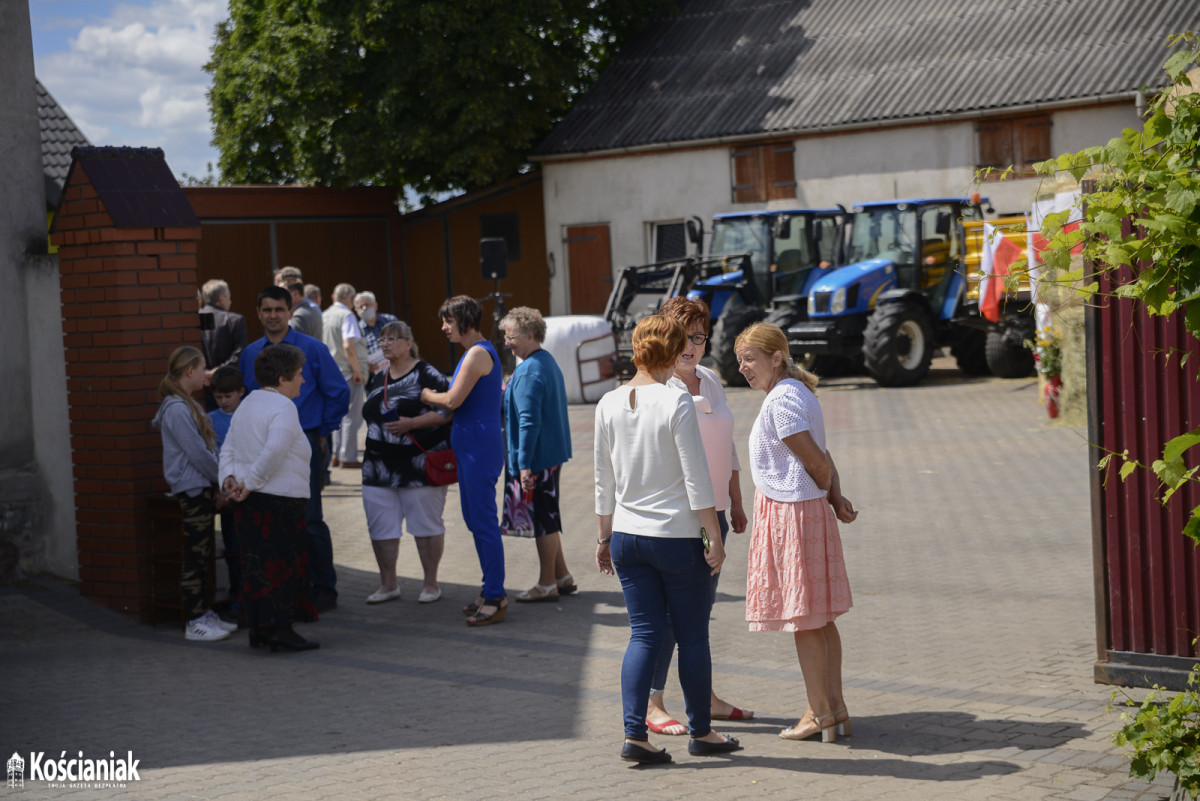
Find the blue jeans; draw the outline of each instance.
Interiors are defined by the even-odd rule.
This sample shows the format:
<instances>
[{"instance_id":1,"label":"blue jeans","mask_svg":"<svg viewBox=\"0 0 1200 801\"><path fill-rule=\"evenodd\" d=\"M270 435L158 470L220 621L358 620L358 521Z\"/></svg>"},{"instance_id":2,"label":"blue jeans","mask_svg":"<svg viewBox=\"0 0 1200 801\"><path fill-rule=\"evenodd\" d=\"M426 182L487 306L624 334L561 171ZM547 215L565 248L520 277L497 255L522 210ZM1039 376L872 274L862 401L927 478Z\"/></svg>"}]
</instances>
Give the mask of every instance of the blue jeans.
<instances>
[{"instance_id":1,"label":"blue jeans","mask_svg":"<svg viewBox=\"0 0 1200 801\"><path fill-rule=\"evenodd\" d=\"M337 597L336 582L337 578L334 566L331 532L324 521L321 496L326 465L326 461L322 456L318 436L313 429L305 432L312 451L310 462L310 496L307 500L305 513L309 544L309 575L314 596L327 593Z\"/></svg>"},{"instance_id":2,"label":"blue jeans","mask_svg":"<svg viewBox=\"0 0 1200 801\"><path fill-rule=\"evenodd\" d=\"M663 695L671 662L675 650L676 642L669 627L668 628L657 656L650 693L656 695ZM722 544L726 542L729 529L726 512L722 510L717 512ZM714 603L720 574L710 576L711 590L709 604L709 613Z\"/></svg>"},{"instance_id":3,"label":"blue jeans","mask_svg":"<svg viewBox=\"0 0 1200 801\"><path fill-rule=\"evenodd\" d=\"M621 676L623 714L626 737L645 741L647 735L646 712L656 657L664 637L669 629L678 643L680 680L685 700L690 732L693 737L704 737L710 729L711 660L708 635L711 585L709 572L700 538L657 538L614 532L610 547L613 564L621 582L631 627L631 636L623 662Z\"/></svg>"}]
</instances>

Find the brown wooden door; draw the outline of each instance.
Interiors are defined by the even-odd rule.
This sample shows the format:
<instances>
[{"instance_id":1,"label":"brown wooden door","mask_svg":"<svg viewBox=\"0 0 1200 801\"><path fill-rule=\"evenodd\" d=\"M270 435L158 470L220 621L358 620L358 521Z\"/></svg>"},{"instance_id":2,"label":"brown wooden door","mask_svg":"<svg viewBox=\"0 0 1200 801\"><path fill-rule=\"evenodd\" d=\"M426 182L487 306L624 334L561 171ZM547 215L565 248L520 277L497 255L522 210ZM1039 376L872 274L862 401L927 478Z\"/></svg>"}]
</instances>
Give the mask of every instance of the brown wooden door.
<instances>
[{"instance_id":1,"label":"brown wooden door","mask_svg":"<svg viewBox=\"0 0 1200 801\"><path fill-rule=\"evenodd\" d=\"M570 314L603 314L607 300L612 288L611 250L608 225L568 226L564 240L570 287Z\"/></svg>"}]
</instances>

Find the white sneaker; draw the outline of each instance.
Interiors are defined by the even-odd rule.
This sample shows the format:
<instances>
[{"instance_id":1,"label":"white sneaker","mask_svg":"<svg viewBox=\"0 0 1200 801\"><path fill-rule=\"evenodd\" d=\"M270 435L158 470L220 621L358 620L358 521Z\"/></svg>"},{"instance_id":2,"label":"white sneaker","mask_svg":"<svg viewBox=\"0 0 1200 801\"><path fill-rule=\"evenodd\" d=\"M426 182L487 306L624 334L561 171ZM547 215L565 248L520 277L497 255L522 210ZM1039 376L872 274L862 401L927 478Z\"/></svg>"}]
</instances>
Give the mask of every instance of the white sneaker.
<instances>
[{"instance_id":1,"label":"white sneaker","mask_svg":"<svg viewBox=\"0 0 1200 801\"><path fill-rule=\"evenodd\" d=\"M217 641L229 638L230 632L213 625L204 615L191 621L187 624L185 638L190 641Z\"/></svg>"},{"instance_id":2,"label":"white sneaker","mask_svg":"<svg viewBox=\"0 0 1200 801\"><path fill-rule=\"evenodd\" d=\"M213 627L232 633L238 631L238 624L222 620L214 611L210 609L200 619L208 622Z\"/></svg>"}]
</instances>

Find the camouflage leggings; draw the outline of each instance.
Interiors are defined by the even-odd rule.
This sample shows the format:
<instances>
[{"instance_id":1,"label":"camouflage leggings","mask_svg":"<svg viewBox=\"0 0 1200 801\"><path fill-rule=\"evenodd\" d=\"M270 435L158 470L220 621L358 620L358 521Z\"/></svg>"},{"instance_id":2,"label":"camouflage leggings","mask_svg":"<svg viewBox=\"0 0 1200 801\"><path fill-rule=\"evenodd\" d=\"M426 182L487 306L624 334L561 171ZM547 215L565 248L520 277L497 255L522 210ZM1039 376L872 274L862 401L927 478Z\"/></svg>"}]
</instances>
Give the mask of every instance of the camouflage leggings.
<instances>
[{"instance_id":1,"label":"camouflage leggings","mask_svg":"<svg viewBox=\"0 0 1200 801\"><path fill-rule=\"evenodd\" d=\"M209 560L214 541L214 521L215 511L214 494L212 488L206 488L194 497L178 495L182 514L183 553L181 573L181 588L184 607L188 621L200 616L208 610L211 589L208 585L209 571Z\"/></svg>"}]
</instances>

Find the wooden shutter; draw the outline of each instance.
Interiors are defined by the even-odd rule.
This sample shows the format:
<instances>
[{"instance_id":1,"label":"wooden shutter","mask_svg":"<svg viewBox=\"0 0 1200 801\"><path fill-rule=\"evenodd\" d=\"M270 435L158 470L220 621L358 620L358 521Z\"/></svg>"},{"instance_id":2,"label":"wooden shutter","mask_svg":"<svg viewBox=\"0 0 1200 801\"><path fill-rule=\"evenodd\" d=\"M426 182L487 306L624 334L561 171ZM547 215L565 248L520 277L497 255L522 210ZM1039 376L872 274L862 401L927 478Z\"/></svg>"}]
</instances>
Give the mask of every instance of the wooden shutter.
<instances>
[{"instance_id":1,"label":"wooden shutter","mask_svg":"<svg viewBox=\"0 0 1200 801\"><path fill-rule=\"evenodd\" d=\"M990 166L995 171L985 180L998 180L1001 172L1008 167L1014 165L1013 128L1011 120L988 120L976 123L979 156L977 166L980 170Z\"/></svg>"},{"instance_id":2,"label":"wooden shutter","mask_svg":"<svg viewBox=\"0 0 1200 801\"><path fill-rule=\"evenodd\" d=\"M735 148L731 151L733 179L732 195L734 203L762 203L768 198L764 186L759 146L751 147Z\"/></svg>"},{"instance_id":3,"label":"wooden shutter","mask_svg":"<svg viewBox=\"0 0 1200 801\"><path fill-rule=\"evenodd\" d=\"M767 175L767 200L796 198L796 184L794 168L794 145L790 143L778 143L761 146L766 153Z\"/></svg>"},{"instance_id":4,"label":"wooden shutter","mask_svg":"<svg viewBox=\"0 0 1200 801\"><path fill-rule=\"evenodd\" d=\"M1047 160L1053 157L1051 149L1051 120L1049 116L1041 116L1018 119L1013 122L1014 130L1013 138L1016 146L1016 160L1013 167L1027 174L1034 175L1033 165L1038 162Z\"/></svg>"}]
</instances>

